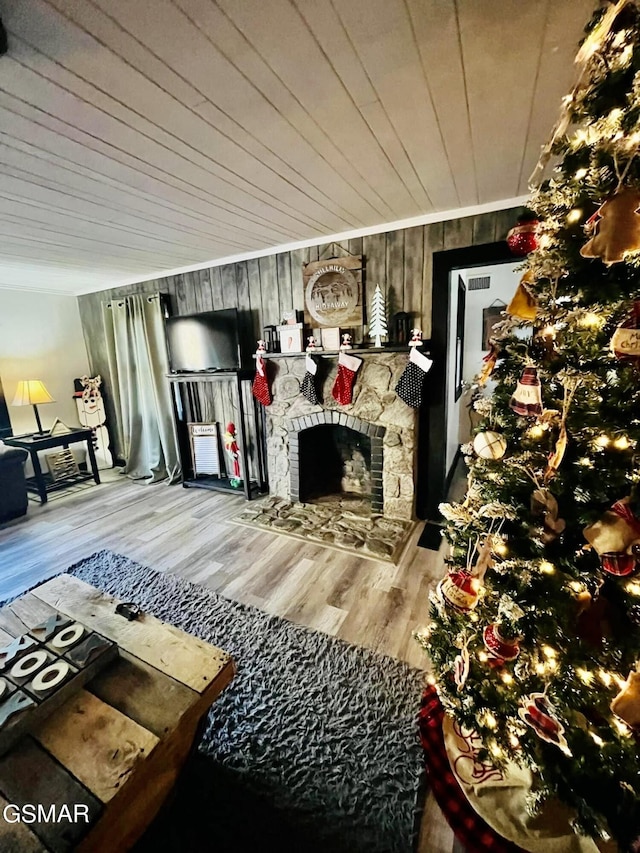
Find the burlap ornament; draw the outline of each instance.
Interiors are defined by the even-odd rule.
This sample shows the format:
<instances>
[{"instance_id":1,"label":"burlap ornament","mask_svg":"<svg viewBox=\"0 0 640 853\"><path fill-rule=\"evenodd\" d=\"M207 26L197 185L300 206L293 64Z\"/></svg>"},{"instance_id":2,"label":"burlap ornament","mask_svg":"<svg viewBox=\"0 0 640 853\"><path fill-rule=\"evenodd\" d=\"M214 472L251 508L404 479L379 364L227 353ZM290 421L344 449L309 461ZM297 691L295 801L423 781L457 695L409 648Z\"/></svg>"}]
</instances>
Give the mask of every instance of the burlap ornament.
<instances>
[{"instance_id":1,"label":"burlap ornament","mask_svg":"<svg viewBox=\"0 0 640 853\"><path fill-rule=\"evenodd\" d=\"M640 299L634 302L633 307L629 315L616 330L611 341L611 349L615 357L623 361L632 361L640 366Z\"/></svg>"},{"instance_id":2,"label":"burlap ornament","mask_svg":"<svg viewBox=\"0 0 640 853\"><path fill-rule=\"evenodd\" d=\"M640 672L636 671L630 672L626 682L612 702L610 706L612 712L631 727L640 726Z\"/></svg>"},{"instance_id":3,"label":"burlap ornament","mask_svg":"<svg viewBox=\"0 0 640 853\"><path fill-rule=\"evenodd\" d=\"M533 282L533 276L530 270L522 277L514 295L506 309L507 313L513 317L526 321L531 322L535 320L537 313L537 303L527 286Z\"/></svg>"},{"instance_id":4,"label":"burlap ornament","mask_svg":"<svg viewBox=\"0 0 640 853\"><path fill-rule=\"evenodd\" d=\"M483 366L477 378L477 382L480 387L484 386L492 374L499 356L499 351L496 344L492 343L489 351L483 358Z\"/></svg>"},{"instance_id":5,"label":"burlap ornament","mask_svg":"<svg viewBox=\"0 0 640 853\"><path fill-rule=\"evenodd\" d=\"M640 250L640 191L627 187L622 187L609 199L602 204L596 215L596 233L581 249L580 254L586 258L599 258L607 266L623 261L625 254Z\"/></svg>"},{"instance_id":6,"label":"burlap ornament","mask_svg":"<svg viewBox=\"0 0 640 853\"><path fill-rule=\"evenodd\" d=\"M518 415L524 417L541 415L543 410L542 406L541 389L540 382L538 378L536 368L532 367L525 368L509 403L511 409Z\"/></svg>"},{"instance_id":7,"label":"burlap ornament","mask_svg":"<svg viewBox=\"0 0 640 853\"><path fill-rule=\"evenodd\" d=\"M640 547L640 520L633 513L629 505L631 498L627 497L615 503L610 510L606 511L598 521L583 530L585 537L599 555L616 554L638 555Z\"/></svg>"},{"instance_id":8,"label":"burlap ornament","mask_svg":"<svg viewBox=\"0 0 640 853\"><path fill-rule=\"evenodd\" d=\"M544 488L536 488L533 492L531 498L531 510L533 517L542 519L543 530L541 539L547 545L565 530L566 524L565 520L559 517L559 507L556 499L548 489Z\"/></svg>"},{"instance_id":9,"label":"burlap ornament","mask_svg":"<svg viewBox=\"0 0 640 853\"><path fill-rule=\"evenodd\" d=\"M465 612L472 610L477 606L481 584L478 578L472 577L468 572L461 570L455 570L449 572L445 578L437 584L437 592L442 601L458 610Z\"/></svg>"}]
</instances>

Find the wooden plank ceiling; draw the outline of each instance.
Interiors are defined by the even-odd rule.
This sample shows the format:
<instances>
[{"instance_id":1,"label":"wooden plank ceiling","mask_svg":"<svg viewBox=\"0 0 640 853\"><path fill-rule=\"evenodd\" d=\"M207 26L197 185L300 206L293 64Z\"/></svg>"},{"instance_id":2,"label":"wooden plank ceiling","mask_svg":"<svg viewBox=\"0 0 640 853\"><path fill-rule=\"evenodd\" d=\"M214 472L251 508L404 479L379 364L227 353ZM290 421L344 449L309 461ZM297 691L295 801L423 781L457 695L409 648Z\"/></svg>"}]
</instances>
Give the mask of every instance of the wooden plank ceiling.
<instances>
[{"instance_id":1,"label":"wooden plank ceiling","mask_svg":"<svg viewBox=\"0 0 640 853\"><path fill-rule=\"evenodd\" d=\"M0 286L81 292L154 277L170 269L387 222L520 196L574 76L573 57L593 0L275 0L0 0L0 12L9 36L9 53L0 59Z\"/></svg>"}]
</instances>

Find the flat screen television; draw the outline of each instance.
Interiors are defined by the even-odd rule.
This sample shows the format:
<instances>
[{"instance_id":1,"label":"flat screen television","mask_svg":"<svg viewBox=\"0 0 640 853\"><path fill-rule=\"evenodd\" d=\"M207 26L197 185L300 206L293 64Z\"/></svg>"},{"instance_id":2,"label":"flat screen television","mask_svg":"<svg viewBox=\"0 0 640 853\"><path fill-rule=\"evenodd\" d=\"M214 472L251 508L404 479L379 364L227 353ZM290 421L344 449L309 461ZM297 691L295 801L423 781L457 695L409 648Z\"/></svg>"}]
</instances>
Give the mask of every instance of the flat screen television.
<instances>
[{"instance_id":1,"label":"flat screen television","mask_svg":"<svg viewBox=\"0 0 640 853\"><path fill-rule=\"evenodd\" d=\"M166 328L170 370L175 373L234 370L241 368L241 358L238 327L237 309L225 309L190 315L171 317L166 320Z\"/></svg>"}]
</instances>

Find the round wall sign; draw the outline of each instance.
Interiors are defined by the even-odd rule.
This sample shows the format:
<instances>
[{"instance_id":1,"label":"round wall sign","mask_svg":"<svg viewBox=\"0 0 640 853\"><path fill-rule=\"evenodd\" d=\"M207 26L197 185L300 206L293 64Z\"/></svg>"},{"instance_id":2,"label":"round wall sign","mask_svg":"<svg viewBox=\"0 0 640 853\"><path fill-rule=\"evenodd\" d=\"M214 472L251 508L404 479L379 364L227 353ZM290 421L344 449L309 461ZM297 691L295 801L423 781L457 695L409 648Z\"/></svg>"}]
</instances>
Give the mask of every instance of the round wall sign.
<instances>
[{"instance_id":1,"label":"round wall sign","mask_svg":"<svg viewBox=\"0 0 640 853\"><path fill-rule=\"evenodd\" d=\"M310 314L315 321L322 326L336 327L351 324L358 304L359 290L357 279L349 269L335 264L328 263L316 270L307 282L305 293L305 303Z\"/></svg>"}]
</instances>

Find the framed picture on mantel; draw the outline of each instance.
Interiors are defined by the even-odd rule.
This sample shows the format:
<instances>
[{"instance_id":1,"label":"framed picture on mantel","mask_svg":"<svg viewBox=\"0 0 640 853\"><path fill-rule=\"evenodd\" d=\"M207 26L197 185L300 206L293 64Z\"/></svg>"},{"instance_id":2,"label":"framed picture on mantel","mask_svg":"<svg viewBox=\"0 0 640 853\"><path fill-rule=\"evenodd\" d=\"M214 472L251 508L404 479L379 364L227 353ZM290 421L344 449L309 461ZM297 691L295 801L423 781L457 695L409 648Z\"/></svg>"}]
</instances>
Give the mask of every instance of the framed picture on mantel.
<instances>
[{"instance_id":1,"label":"framed picture on mantel","mask_svg":"<svg viewBox=\"0 0 640 853\"><path fill-rule=\"evenodd\" d=\"M363 292L362 284L363 262L362 255L344 257L312 262L303 265L303 279L305 306L305 315L308 325L312 328L358 327L363 324Z\"/></svg>"}]
</instances>

